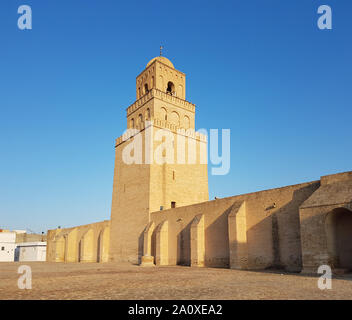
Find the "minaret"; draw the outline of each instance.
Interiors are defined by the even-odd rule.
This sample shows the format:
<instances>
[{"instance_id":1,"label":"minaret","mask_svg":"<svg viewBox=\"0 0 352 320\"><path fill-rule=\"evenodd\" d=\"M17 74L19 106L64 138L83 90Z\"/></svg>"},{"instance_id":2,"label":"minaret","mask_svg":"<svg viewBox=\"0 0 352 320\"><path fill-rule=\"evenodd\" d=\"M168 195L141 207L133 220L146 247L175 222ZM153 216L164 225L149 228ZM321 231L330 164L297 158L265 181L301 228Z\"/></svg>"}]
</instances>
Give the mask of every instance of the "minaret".
<instances>
[{"instance_id":1,"label":"minaret","mask_svg":"<svg viewBox=\"0 0 352 320\"><path fill-rule=\"evenodd\" d=\"M143 253L143 231L149 220L151 212L208 201L208 188L207 165L204 159L204 151L207 145L205 136L195 132L195 105L185 100L185 84L186 76L183 72L176 70L173 64L166 57L161 56L151 59L146 67L136 78L136 101L127 108L127 127L131 132L118 138L115 147L115 162L111 217L110 250L109 257L110 261L128 261L138 264ZM137 155L142 154L142 159L134 162L126 161L126 155L136 159ZM184 155L179 150L184 142L186 146ZM166 141L170 135L173 141ZM136 151L140 145L142 152ZM163 136L163 132L167 132L167 137ZM171 154L173 159L169 162Z\"/></svg>"}]
</instances>

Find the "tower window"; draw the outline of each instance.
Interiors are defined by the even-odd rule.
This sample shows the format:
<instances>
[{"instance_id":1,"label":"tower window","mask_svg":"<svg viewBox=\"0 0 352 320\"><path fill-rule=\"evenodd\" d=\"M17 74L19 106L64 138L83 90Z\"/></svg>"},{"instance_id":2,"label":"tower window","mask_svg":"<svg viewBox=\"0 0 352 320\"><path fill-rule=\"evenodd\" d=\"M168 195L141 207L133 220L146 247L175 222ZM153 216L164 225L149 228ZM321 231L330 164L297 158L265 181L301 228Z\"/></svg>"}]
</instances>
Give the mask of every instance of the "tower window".
<instances>
[{"instance_id":1,"label":"tower window","mask_svg":"<svg viewBox=\"0 0 352 320\"><path fill-rule=\"evenodd\" d=\"M131 121L131 128L134 128L134 118L132 118Z\"/></svg>"},{"instance_id":2,"label":"tower window","mask_svg":"<svg viewBox=\"0 0 352 320\"><path fill-rule=\"evenodd\" d=\"M163 206L160 206L160 211L163 210Z\"/></svg>"},{"instance_id":3,"label":"tower window","mask_svg":"<svg viewBox=\"0 0 352 320\"><path fill-rule=\"evenodd\" d=\"M145 84L144 86L145 94L149 92L148 88L148 84Z\"/></svg>"},{"instance_id":4,"label":"tower window","mask_svg":"<svg viewBox=\"0 0 352 320\"><path fill-rule=\"evenodd\" d=\"M175 91L175 89L174 85L170 80L168 83L166 92L169 94L173 95Z\"/></svg>"},{"instance_id":5,"label":"tower window","mask_svg":"<svg viewBox=\"0 0 352 320\"><path fill-rule=\"evenodd\" d=\"M171 208L176 208L176 202L172 201L171 204Z\"/></svg>"}]
</instances>

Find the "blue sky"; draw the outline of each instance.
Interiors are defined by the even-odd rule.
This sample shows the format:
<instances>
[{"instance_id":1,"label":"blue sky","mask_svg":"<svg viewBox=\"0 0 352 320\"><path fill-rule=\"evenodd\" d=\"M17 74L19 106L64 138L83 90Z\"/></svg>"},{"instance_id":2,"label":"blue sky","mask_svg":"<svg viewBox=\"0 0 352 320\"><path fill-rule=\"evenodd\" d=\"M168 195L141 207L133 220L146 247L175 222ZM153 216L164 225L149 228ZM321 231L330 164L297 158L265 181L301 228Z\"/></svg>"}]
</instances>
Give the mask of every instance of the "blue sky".
<instances>
[{"instance_id":1,"label":"blue sky","mask_svg":"<svg viewBox=\"0 0 352 320\"><path fill-rule=\"evenodd\" d=\"M52 0L2 0L0 6L0 151L0 228L25 228L39 232L59 226L66 227L109 219L110 214L114 161L114 139L121 135L126 126L125 110L135 99L135 79L150 59L159 54L159 44L165 45L164 53L178 69L187 74L187 99L197 105L196 128L231 128L231 172L225 176L209 176L210 198L222 197L315 180L323 175L352 170L351 89L352 63L351 20L352 2L345 0L312 0L180 1ZM33 29L22 31L17 28L17 7L23 4L31 5L33 13ZM317 8L324 4L330 5L333 13L333 30L319 30L317 26Z\"/></svg>"}]
</instances>

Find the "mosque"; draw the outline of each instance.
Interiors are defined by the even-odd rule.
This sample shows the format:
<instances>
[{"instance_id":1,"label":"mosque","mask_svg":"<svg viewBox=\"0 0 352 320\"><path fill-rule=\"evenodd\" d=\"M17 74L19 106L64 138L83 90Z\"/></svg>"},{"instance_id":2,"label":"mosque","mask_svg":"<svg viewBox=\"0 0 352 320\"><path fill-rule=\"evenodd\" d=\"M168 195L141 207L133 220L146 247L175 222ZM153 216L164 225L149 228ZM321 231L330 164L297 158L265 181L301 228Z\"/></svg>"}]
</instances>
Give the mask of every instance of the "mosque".
<instances>
[{"instance_id":1,"label":"mosque","mask_svg":"<svg viewBox=\"0 0 352 320\"><path fill-rule=\"evenodd\" d=\"M176 69L171 61L162 55L149 61L145 68L136 78L136 101L127 108L127 133L116 139L111 216L110 220L64 229L49 230L47 238L47 261L58 262L128 262L143 266L180 265L196 267L216 267L240 269L283 269L290 272L316 272L320 265L328 264L336 271L352 269L352 171L320 177L320 180L209 201L207 164L204 160L204 152L207 148L207 137L195 131L195 105L186 100L186 74ZM176 160L177 152L169 153L169 149L178 150L185 140L188 144L181 156L189 161ZM159 161L154 161L153 155L158 155Z\"/></svg>"}]
</instances>

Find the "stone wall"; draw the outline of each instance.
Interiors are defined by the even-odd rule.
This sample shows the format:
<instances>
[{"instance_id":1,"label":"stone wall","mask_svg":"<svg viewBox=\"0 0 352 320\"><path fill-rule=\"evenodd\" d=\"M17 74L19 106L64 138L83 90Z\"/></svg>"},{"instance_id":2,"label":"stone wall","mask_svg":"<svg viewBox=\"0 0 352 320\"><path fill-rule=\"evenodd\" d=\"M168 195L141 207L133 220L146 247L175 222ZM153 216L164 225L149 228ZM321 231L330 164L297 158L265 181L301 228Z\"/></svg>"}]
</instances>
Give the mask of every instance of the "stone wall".
<instances>
[{"instance_id":1,"label":"stone wall","mask_svg":"<svg viewBox=\"0 0 352 320\"><path fill-rule=\"evenodd\" d=\"M328 265L335 269L352 269L352 262L344 263L347 249L347 256L352 256L352 247L348 244L352 243L352 224L349 217L352 217L352 172L346 172L322 177L320 188L308 199L304 202L300 208L301 241L303 261L303 272L316 272L319 265ZM338 242L342 242L342 246L338 247Z\"/></svg>"},{"instance_id":2,"label":"stone wall","mask_svg":"<svg viewBox=\"0 0 352 320\"><path fill-rule=\"evenodd\" d=\"M152 254L158 258L154 260L158 264L161 260L165 265L165 259L160 258L159 242L158 227L167 224L167 228L163 227L163 239L167 231L167 265L193 265L215 267L227 267L245 269L283 268L289 271L300 271L302 266L299 211L300 205L314 193L320 185L319 181L306 183L210 201L183 207L165 210L151 213L151 220L155 225L154 235L148 236L151 242ZM165 246L165 239L162 244Z\"/></svg>"},{"instance_id":3,"label":"stone wall","mask_svg":"<svg viewBox=\"0 0 352 320\"><path fill-rule=\"evenodd\" d=\"M110 221L101 222L84 225L71 228L48 230L47 239L47 261L54 262L108 262L109 245Z\"/></svg>"}]
</instances>

